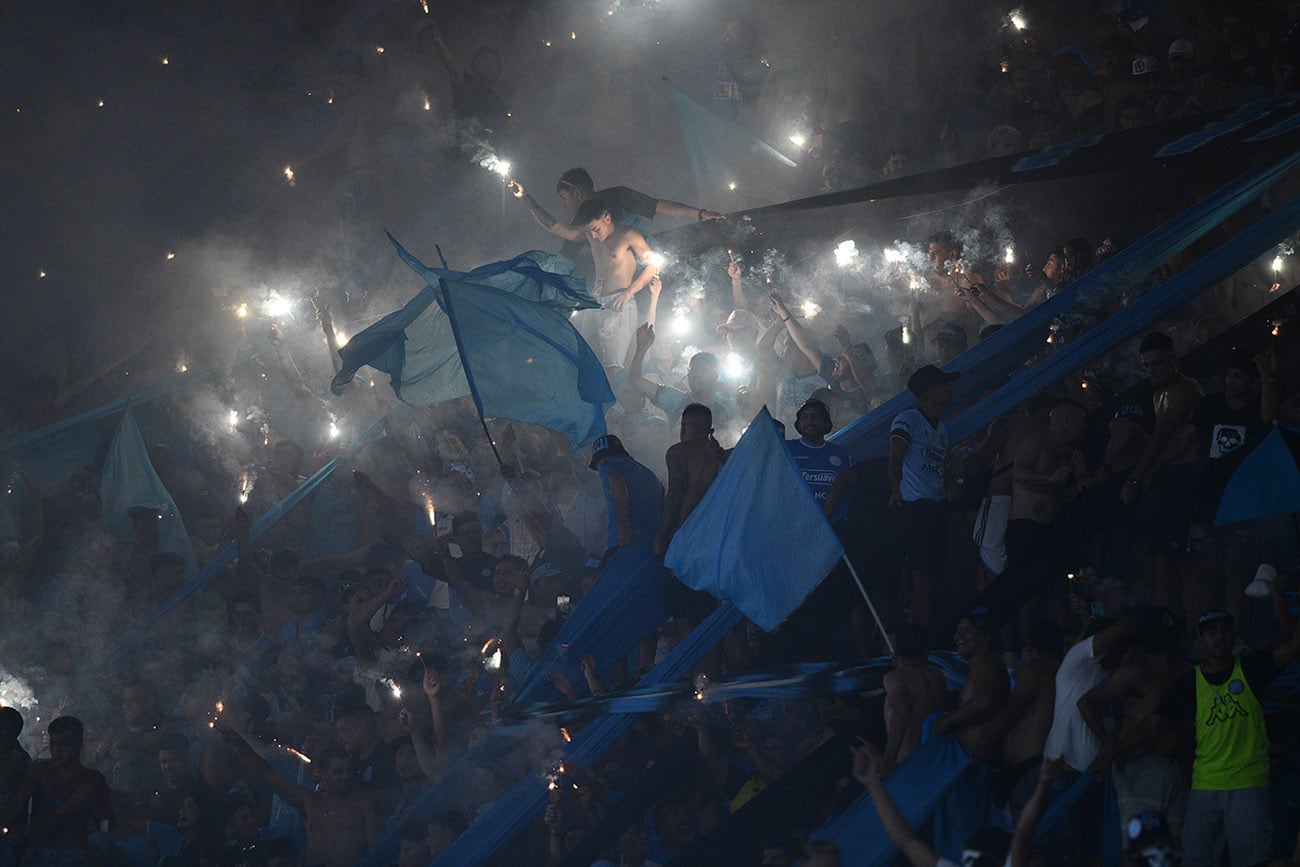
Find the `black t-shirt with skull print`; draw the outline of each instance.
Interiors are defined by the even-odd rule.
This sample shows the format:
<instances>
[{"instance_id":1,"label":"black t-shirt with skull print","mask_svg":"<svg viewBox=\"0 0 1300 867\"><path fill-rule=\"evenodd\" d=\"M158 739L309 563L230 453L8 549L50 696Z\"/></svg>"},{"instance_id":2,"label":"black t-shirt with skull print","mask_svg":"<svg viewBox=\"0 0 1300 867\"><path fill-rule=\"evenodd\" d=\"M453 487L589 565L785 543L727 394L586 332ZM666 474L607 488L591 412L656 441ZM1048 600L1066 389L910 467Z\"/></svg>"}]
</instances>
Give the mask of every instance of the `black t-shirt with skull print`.
<instances>
[{"instance_id":1,"label":"black t-shirt with skull print","mask_svg":"<svg viewBox=\"0 0 1300 867\"><path fill-rule=\"evenodd\" d=\"M1208 394L1200 400L1191 418L1191 422L1197 430L1201 446L1201 459L1216 460L1226 456L1251 439L1265 431L1266 426L1262 420L1260 402L1254 401L1242 409L1234 409L1227 404L1223 394Z\"/></svg>"}]
</instances>

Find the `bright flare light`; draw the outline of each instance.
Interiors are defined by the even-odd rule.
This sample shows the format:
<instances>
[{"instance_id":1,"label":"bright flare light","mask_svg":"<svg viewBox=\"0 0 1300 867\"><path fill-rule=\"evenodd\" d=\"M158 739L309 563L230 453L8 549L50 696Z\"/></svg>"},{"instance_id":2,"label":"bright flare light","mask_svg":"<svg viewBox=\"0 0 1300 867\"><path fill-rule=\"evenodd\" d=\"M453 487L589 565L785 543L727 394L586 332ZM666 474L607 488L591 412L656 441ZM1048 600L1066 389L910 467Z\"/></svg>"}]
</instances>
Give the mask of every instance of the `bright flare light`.
<instances>
[{"instance_id":1,"label":"bright flare light","mask_svg":"<svg viewBox=\"0 0 1300 867\"><path fill-rule=\"evenodd\" d=\"M249 306L245 301L236 307L234 311L236 316L241 319L245 318L250 314Z\"/></svg>"},{"instance_id":2,"label":"bright flare light","mask_svg":"<svg viewBox=\"0 0 1300 867\"><path fill-rule=\"evenodd\" d=\"M901 336L901 342L905 345L911 344L911 337L910 328L906 325L902 327Z\"/></svg>"},{"instance_id":3,"label":"bright flare light","mask_svg":"<svg viewBox=\"0 0 1300 867\"><path fill-rule=\"evenodd\" d=\"M381 54L385 53L385 48L381 45L377 46L376 47L376 53Z\"/></svg>"},{"instance_id":4,"label":"bright flare light","mask_svg":"<svg viewBox=\"0 0 1300 867\"><path fill-rule=\"evenodd\" d=\"M849 239L844 241L837 245L834 251L834 256L837 266L844 267L849 267L856 263L858 259L859 253L853 240Z\"/></svg>"},{"instance_id":5,"label":"bright flare light","mask_svg":"<svg viewBox=\"0 0 1300 867\"><path fill-rule=\"evenodd\" d=\"M682 339L692 331L692 320L684 313L679 313L675 314L670 323L670 328L674 336Z\"/></svg>"},{"instance_id":6,"label":"bright flare light","mask_svg":"<svg viewBox=\"0 0 1300 867\"><path fill-rule=\"evenodd\" d=\"M815 302L810 300L806 300L802 303L801 307L804 318L811 319L820 313L823 308Z\"/></svg>"},{"instance_id":7,"label":"bright flare light","mask_svg":"<svg viewBox=\"0 0 1300 867\"><path fill-rule=\"evenodd\" d=\"M169 261L174 259L176 255L175 252L169 251L166 255L166 259Z\"/></svg>"},{"instance_id":8,"label":"bright flare light","mask_svg":"<svg viewBox=\"0 0 1300 867\"><path fill-rule=\"evenodd\" d=\"M334 329L334 335L336 343L340 348L346 345L349 340L349 336L343 332L339 331L338 329Z\"/></svg>"},{"instance_id":9,"label":"bright flare light","mask_svg":"<svg viewBox=\"0 0 1300 867\"><path fill-rule=\"evenodd\" d=\"M664 255L656 251L651 251L646 257L647 263L657 269L662 269L666 263L666 259Z\"/></svg>"},{"instance_id":10,"label":"bright flare light","mask_svg":"<svg viewBox=\"0 0 1300 867\"><path fill-rule=\"evenodd\" d=\"M886 247L883 251L883 256L886 263L893 264L899 264L905 261L906 255L903 250L895 248Z\"/></svg>"},{"instance_id":11,"label":"bright flare light","mask_svg":"<svg viewBox=\"0 0 1300 867\"><path fill-rule=\"evenodd\" d=\"M328 428L328 436L330 440L336 439L340 436L341 432L335 420L331 419Z\"/></svg>"},{"instance_id":12,"label":"bright flare light","mask_svg":"<svg viewBox=\"0 0 1300 867\"><path fill-rule=\"evenodd\" d=\"M266 316L273 318L279 318L288 315L292 309L292 302L273 291L261 305L261 312Z\"/></svg>"},{"instance_id":13,"label":"bright flare light","mask_svg":"<svg viewBox=\"0 0 1300 867\"><path fill-rule=\"evenodd\" d=\"M734 382L739 382L747 377L750 369L743 356L735 352L729 352L726 356L723 363L723 376Z\"/></svg>"},{"instance_id":14,"label":"bright flare light","mask_svg":"<svg viewBox=\"0 0 1300 867\"><path fill-rule=\"evenodd\" d=\"M788 137L788 141L796 147L801 148L807 144L807 138L802 132L795 132Z\"/></svg>"},{"instance_id":15,"label":"bright flare light","mask_svg":"<svg viewBox=\"0 0 1300 867\"><path fill-rule=\"evenodd\" d=\"M283 174L286 180L291 186L295 184L295 174L290 165L286 165L283 170ZM332 96L329 101L332 103Z\"/></svg>"},{"instance_id":16,"label":"bright flare light","mask_svg":"<svg viewBox=\"0 0 1300 867\"><path fill-rule=\"evenodd\" d=\"M228 419L229 427L233 429L238 425L240 418L239 410L231 409L228 413Z\"/></svg>"},{"instance_id":17,"label":"bright flare light","mask_svg":"<svg viewBox=\"0 0 1300 867\"><path fill-rule=\"evenodd\" d=\"M1004 260L1006 264L1013 264L1015 261L1015 250L1014 246L1006 246L1004 254Z\"/></svg>"},{"instance_id":18,"label":"bright flare light","mask_svg":"<svg viewBox=\"0 0 1300 867\"><path fill-rule=\"evenodd\" d=\"M419 0L423 11L426 15L430 14L428 0Z\"/></svg>"},{"instance_id":19,"label":"bright flare light","mask_svg":"<svg viewBox=\"0 0 1300 867\"><path fill-rule=\"evenodd\" d=\"M728 183L728 189L733 191L736 190L737 186L736 182L733 181Z\"/></svg>"},{"instance_id":20,"label":"bright flare light","mask_svg":"<svg viewBox=\"0 0 1300 867\"><path fill-rule=\"evenodd\" d=\"M1281 271L1283 267L1283 257L1279 255L1274 257L1271 264L1272 270L1276 273Z\"/></svg>"},{"instance_id":21,"label":"bright flare light","mask_svg":"<svg viewBox=\"0 0 1300 867\"><path fill-rule=\"evenodd\" d=\"M430 97L426 94L423 99L423 110L427 111L431 111L431 102Z\"/></svg>"},{"instance_id":22,"label":"bright flare light","mask_svg":"<svg viewBox=\"0 0 1300 867\"><path fill-rule=\"evenodd\" d=\"M246 504L253 490L256 480L256 474L250 470L242 473L239 485L239 503Z\"/></svg>"},{"instance_id":23,"label":"bright flare light","mask_svg":"<svg viewBox=\"0 0 1300 867\"><path fill-rule=\"evenodd\" d=\"M1022 12L1018 9L1011 12L1008 17L1014 28L1018 31L1023 31L1028 27L1027 22Z\"/></svg>"}]
</instances>

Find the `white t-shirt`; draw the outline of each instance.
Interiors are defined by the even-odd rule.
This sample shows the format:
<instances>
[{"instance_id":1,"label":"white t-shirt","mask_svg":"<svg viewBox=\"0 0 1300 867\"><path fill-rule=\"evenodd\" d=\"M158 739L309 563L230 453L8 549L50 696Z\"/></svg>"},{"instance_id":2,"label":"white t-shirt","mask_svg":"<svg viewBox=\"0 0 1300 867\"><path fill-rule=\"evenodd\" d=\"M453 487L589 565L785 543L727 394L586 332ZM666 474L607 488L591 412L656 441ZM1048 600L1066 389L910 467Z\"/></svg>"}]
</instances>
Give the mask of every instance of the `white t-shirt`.
<instances>
[{"instance_id":1,"label":"white t-shirt","mask_svg":"<svg viewBox=\"0 0 1300 867\"><path fill-rule=\"evenodd\" d=\"M903 459L901 491L903 501L931 500L940 501L945 499L944 470L948 448L945 425L941 420L937 426L932 425L919 409L911 408L898 414L891 424L891 440L896 437L906 441L908 447Z\"/></svg>"},{"instance_id":2,"label":"white t-shirt","mask_svg":"<svg viewBox=\"0 0 1300 867\"><path fill-rule=\"evenodd\" d=\"M1055 677L1055 701L1052 725L1046 740L1043 753L1045 758L1052 759L1062 757L1070 768L1083 773L1091 765L1102 745L1100 740L1086 724L1077 706L1079 699L1107 677L1099 659L1094 656L1093 648L1094 636L1075 644L1066 654Z\"/></svg>"}]
</instances>

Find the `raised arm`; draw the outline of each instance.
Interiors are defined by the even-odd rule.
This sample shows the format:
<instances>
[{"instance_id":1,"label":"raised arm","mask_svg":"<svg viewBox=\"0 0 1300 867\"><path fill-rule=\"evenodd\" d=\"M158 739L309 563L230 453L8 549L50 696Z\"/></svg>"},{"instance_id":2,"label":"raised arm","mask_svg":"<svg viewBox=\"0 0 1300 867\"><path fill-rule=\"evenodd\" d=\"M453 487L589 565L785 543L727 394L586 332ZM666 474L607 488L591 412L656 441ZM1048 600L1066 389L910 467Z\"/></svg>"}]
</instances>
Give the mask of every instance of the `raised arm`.
<instances>
[{"instance_id":1,"label":"raised arm","mask_svg":"<svg viewBox=\"0 0 1300 867\"><path fill-rule=\"evenodd\" d=\"M648 400L653 402L658 393L659 385L646 378L643 371L645 356L655 340L654 326L647 322L638 327L635 336L635 348L629 364L628 373L628 383L639 393Z\"/></svg>"},{"instance_id":2,"label":"raised arm","mask_svg":"<svg viewBox=\"0 0 1300 867\"><path fill-rule=\"evenodd\" d=\"M549 233L568 240L575 241L583 238L583 232L579 227L559 222L536 201L526 190L522 182L513 179L509 182L508 187L515 198L520 199L538 224Z\"/></svg>"},{"instance_id":3,"label":"raised arm","mask_svg":"<svg viewBox=\"0 0 1300 867\"><path fill-rule=\"evenodd\" d=\"M304 809L311 796L309 791L290 782L275 771L266 760L256 753L243 736L234 729L218 724L216 728L224 739L231 744L247 768L265 785L291 805L300 810Z\"/></svg>"},{"instance_id":4,"label":"raised arm","mask_svg":"<svg viewBox=\"0 0 1300 867\"><path fill-rule=\"evenodd\" d=\"M772 309L787 329L794 343L800 350L817 369L821 368L823 354L813 338L801 322L792 313L780 295L774 292L769 295Z\"/></svg>"},{"instance_id":5,"label":"raised arm","mask_svg":"<svg viewBox=\"0 0 1300 867\"><path fill-rule=\"evenodd\" d=\"M1050 784L1064 769L1064 759L1044 759L1041 765L1036 788L1023 809L1013 834L1008 858L1010 867L1029 867L1034 834L1048 805Z\"/></svg>"},{"instance_id":6,"label":"raised arm","mask_svg":"<svg viewBox=\"0 0 1300 867\"><path fill-rule=\"evenodd\" d=\"M850 334L845 326L841 323L836 326L833 332L833 337L840 347L848 361L850 369L860 388L867 389L874 380L874 373L867 368L854 349Z\"/></svg>"},{"instance_id":7,"label":"raised arm","mask_svg":"<svg viewBox=\"0 0 1300 867\"><path fill-rule=\"evenodd\" d=\"M880 771L881 756L875 747L860 739L860 745L851 749L853 756L853 775L858 782L865 787L873 801L887 835L893 843L914 867L937 867L938 857L934 849L917 834L890 796L881 778Z\"/></svg>"},{"instance_id":8,"label":"raised arm","mask_svg":"<svg viewBox=\"0 0 1300 867\"><path fill-rule=\"evenodd\" d=\"M456 56L445 43L442 33L439 29L434 29L431 34L436 52L448 74L453 85L458 86L462 84L465 78L466 72L464 67Z\"/></svg>"}]
</instances>

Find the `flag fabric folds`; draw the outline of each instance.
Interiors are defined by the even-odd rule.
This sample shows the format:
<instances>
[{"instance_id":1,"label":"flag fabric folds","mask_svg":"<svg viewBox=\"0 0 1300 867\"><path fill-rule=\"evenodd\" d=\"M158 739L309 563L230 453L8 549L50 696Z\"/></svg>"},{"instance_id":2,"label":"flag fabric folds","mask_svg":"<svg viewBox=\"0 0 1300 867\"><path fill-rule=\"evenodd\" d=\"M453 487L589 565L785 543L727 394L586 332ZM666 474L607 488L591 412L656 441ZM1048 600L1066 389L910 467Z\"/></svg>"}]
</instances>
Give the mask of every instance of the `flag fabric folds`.
<instances>
[{"instance_id":1,"label":"flag fabric folds","mask_svg":"<svg viewBox=\"0 0 1300 867\"><path fill-rule=\"evenodd\" d=\"M128 409L123 415L103 465L100 482L101 516L104 526L119 539L128 539L131 532L130 510L135 507L143 507L157 512L160 517L159 534L159 550L180 555L185 561L187 578L192 578L197 571L197 559L181 516L174 501L152 466L147 449L133 415Z\"/></svg>"},{"instance_id":2,"label":"flag fabric folds","mask_svg":"<svg viewBox=\"0 0 1300 867\"><path fill-rule=\"evenodd\" d=\"M759 627L770 632L801 604L843 554L843 548L806 485L765 407L753 420L697 507L674 537L664 561L684 584L731 602Z\"/></svg>"},{"instance_id":3,"label":"flag fabric folds","mask_svg":"<svg viewBox=\"0 0 1300 867\"><path fill-rule=\"evenodd\" d=\"M340 394L363 364L388 373L398 397L410 405L423 406L472 394L482 415L517 420L566 433L575 451L605 433L604 411L615 401L601 362L569 321L568 311L597 306L577 279L543 269L557 258L533 252L504 263L496 263L465 274L425 266L394 241L399 256L421 275L439 285L427 284L409 304L352 338L340 352L344 365L330 387Z\"/></svg>"}]
</instances>

